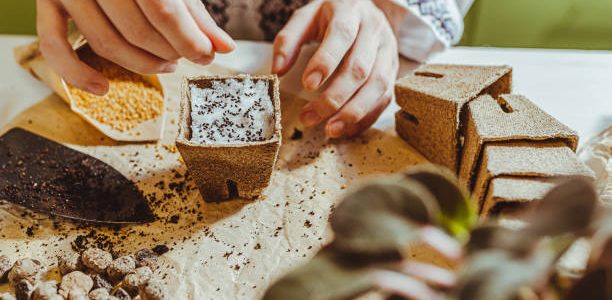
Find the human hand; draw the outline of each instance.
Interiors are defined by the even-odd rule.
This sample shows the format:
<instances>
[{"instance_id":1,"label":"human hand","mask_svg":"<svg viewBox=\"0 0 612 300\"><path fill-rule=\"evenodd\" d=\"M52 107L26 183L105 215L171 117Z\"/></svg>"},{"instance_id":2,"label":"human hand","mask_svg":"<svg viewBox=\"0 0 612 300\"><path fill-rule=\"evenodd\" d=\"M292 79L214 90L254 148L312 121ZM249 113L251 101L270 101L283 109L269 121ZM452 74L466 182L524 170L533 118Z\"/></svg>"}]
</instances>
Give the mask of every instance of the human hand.
<instances>
[{"instance_id":1,"label":"human hand","mask_svg":"<svg viewBox=\"0 0 612 300\"><path fill-rule=\"evenodd\" d=\"M69 84L99 95L105 94L108 89L108 82L104 76L80 60L67 41L68 19L72 19L91 47L97 54L132 71L145 74L173 72L176 68L178 59L184 57L196 63L207 64L211 62L216 52L225 53L233 50L236 44L211 18L202 2L197 0L37 0L37 27L40 51L50 64Z\"/></svg>"},{"instance_id":2,"label":"human hand","mask_svg":"<svg viewBox=\"0 0 612 300\"><path fill-rule=\"evenodd\" d=\"M398 72L398 57L397 42L392 29L383 13L372 1L366 0L353 1L341 0L316 0L295 11L289 21L276 37L274 43L274 57L272 71L283 75L294 65L303 44L309 41L321 41L320 46L306 66L302 79L305 89L316 90L326 84L319 97L303 107L300 117L305 126L314 126L327 119L325 130L327 136L333 138L355 135L370 127L389 104L393 95L393 85Z\"/></svg>"}]
</instances>

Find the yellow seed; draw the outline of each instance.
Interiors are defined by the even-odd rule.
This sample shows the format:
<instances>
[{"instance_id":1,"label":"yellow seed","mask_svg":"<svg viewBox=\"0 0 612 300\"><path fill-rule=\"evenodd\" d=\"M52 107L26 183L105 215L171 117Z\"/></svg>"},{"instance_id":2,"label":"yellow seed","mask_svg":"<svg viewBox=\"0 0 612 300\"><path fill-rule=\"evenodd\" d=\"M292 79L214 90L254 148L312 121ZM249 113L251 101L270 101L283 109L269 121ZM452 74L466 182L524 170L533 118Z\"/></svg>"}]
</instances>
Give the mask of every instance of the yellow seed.
<instances>
[{"instance_id":1,"label":"yellow seed","mask_svg":"<svg viewBox=\"0 0 612 300\"><path fill-rule=\"evenodd\" d=\"M165 144L163 145L162 145L164 149L170 153L176 153L178 152L178 148L175 145L171 144Z\"/></svg>"},{"instance_id":2,"label":"yellow seed","mask_svg":"<svg viewBox=\"0 0 612 300\"><path fill-rule=\"evenodd\" d=\"M84 49L80 54L80 58L95 69L101 72L109 81L109 92L103 96L98 96L71 86L68 87L75 105L86 114L101 123L106 124L119 131L126 131L134 128L140 123L160 116L164 102L161 90L154 86L141 75L131 72L96 55L88 49Z\"/></svg>"}]
</instances>

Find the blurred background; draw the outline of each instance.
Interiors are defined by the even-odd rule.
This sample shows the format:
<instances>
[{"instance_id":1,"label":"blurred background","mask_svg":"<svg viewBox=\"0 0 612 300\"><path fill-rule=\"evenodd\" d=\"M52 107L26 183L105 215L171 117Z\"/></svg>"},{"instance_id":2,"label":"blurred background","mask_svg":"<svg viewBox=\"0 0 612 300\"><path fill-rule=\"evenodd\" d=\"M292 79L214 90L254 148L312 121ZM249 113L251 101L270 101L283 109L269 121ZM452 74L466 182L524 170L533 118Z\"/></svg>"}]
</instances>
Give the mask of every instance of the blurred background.
<instances>
[{"instance_id":1,"label":"blurred background","mask_svg":"<svg viewBox=\"0 0 612 300\"><path fill-rule=\"evenodd\" d=\"M612 50L612 0L476 0L466 19L464 36L460 44L470 46L516 47L537 48L590 49L601 49ZM0 34L35 34L35 0L0 0Z\"/></svg>"}]
</instances>

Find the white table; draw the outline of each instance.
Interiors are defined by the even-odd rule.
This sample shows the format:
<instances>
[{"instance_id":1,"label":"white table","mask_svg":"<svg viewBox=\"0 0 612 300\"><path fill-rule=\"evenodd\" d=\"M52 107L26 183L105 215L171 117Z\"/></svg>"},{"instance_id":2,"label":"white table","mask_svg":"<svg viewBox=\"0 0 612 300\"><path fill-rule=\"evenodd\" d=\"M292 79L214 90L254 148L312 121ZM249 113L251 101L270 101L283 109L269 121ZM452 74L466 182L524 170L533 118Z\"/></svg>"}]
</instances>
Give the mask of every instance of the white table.
<instances>
[{"instance_id":1,"label":"white table","mask_svg":"<svg viewBox=\"0 0 612 300\"><path fill-rule=\"evenodd\" d=\"M436 63L481 64L508 64L514 67L514 92L525 95L552 115L578 132L582 142L586 140L612 124L612 92L610 88L612 81L612 51L591 51L523 49L473 48L456 47L432 59ZM20 36L0 36L0 104L0 127L22 111L49 94L50 90L20 68L14 60L12 50L16 46L32 41L32 37ZM239 43L237 50L230 54L218 56L216 63L244 72L255 73L264 73L268 71L271 60L270 46L264 43L243 41ZM300 89L299 82L300 72L308 55L308 48L298 63L298 67L288 74L283 81L283 87L296 91ZM375 127L388 127L393 125L393 114L398 108L393 104L383 115ZM401 74L414 67L414 63L403 60L401 66Z\"/></svg>"}]
</instances>

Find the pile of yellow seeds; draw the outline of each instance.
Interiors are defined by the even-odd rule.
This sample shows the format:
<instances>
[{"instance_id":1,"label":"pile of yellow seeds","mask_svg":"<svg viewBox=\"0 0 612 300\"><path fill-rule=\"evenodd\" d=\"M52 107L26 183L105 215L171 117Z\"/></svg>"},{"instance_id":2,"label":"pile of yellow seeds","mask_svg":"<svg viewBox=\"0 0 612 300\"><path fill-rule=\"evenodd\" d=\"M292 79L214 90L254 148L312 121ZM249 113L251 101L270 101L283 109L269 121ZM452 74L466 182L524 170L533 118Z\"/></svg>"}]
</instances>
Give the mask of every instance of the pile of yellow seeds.
<instances>
[{"instance_id":1,"label":"pile of yellow seeds","mask_svg":"<svg viewBox=\"0 0 612 300\"><path fill-rule=\"evenodd\" d=\"M144 76L134 73L98 56L87 48L79 49L79 57L90 66L99 71L109 80L109 92L103 96L98 96L71 86L68 87L75 105L84 113L101 123L106 124L119 131L126 131L132 129L142 122L159 117L163 112L164 99L161 90L146 80Z\"/></svg>"}]
</instances>

